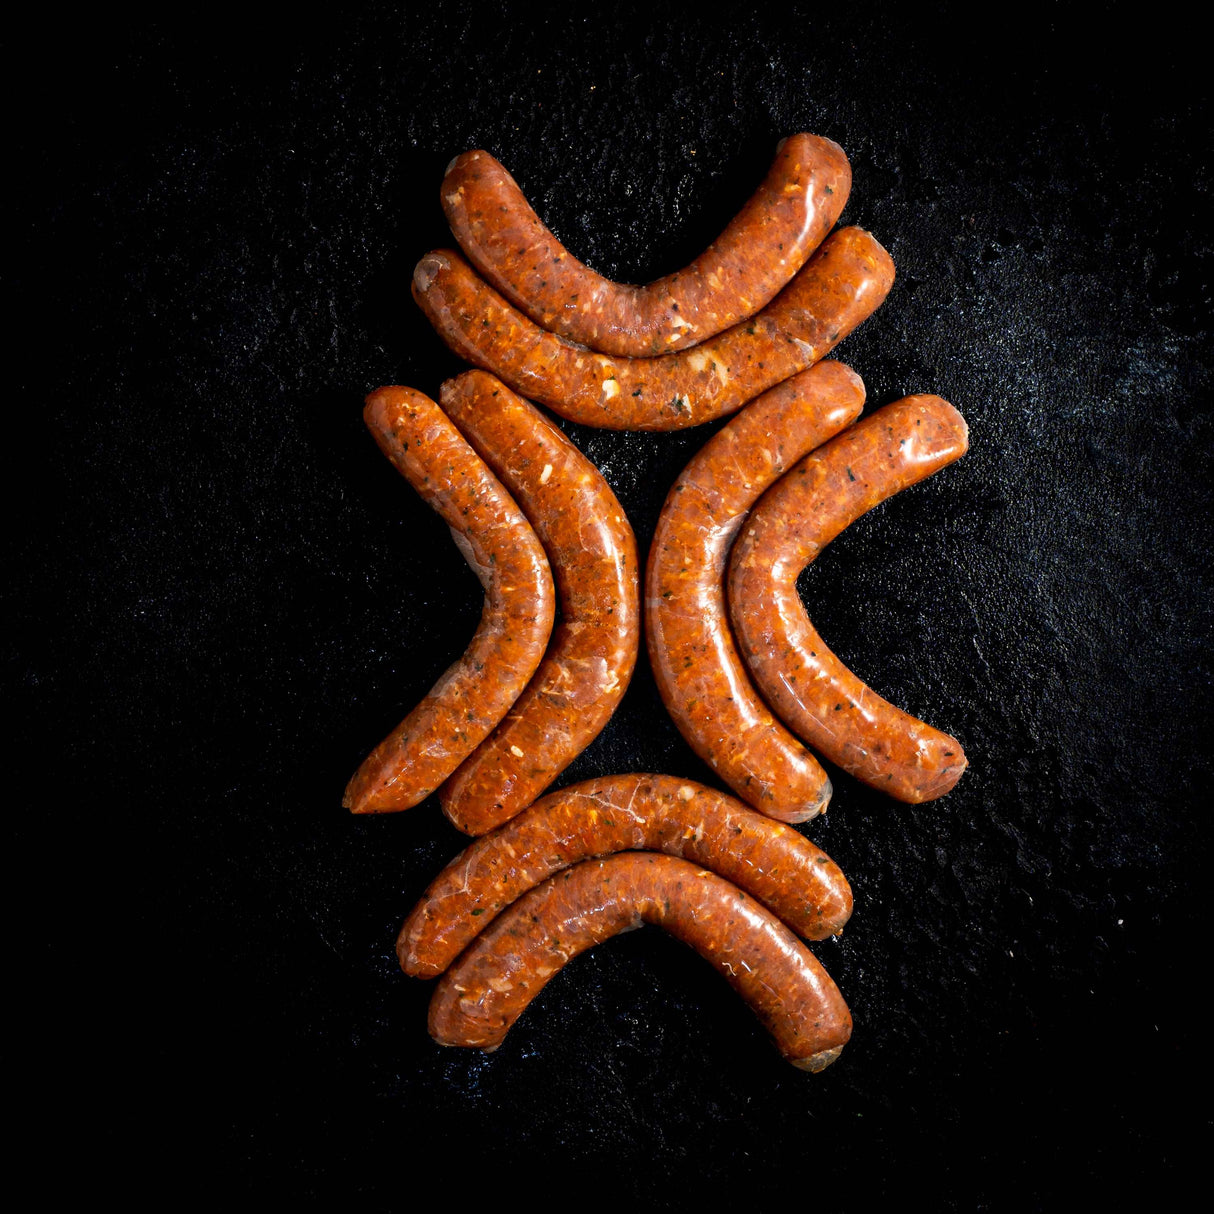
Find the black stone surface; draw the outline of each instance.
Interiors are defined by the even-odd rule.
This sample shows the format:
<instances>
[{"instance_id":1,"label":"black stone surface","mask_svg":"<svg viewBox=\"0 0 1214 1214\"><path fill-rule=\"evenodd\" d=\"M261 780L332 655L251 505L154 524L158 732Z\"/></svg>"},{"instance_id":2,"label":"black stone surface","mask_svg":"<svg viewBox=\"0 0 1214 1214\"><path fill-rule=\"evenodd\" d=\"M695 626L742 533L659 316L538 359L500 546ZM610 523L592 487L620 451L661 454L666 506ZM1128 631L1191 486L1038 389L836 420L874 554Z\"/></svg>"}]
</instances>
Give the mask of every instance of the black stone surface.
<instances>
[{"instance_id":1,"label":"black stone surface","mask_svg":"<svg viewBox=\"0 0 1214 1214\"><path fill-rule=\"evenodd\" d=\"M19 1095L25 1132L62 1159L38 1178L48 1195L80 1183L141 1207L225 1198L375 1209L427 1203L426 1178L444 1182L443 1206L480 1207L509 1199L678 1210L711 1196L859 1211L917 1197L931 1210L1051 1209L1173 1195L1210 1145L1206 1004L1212 683L1209 87L1169 6L1101 5L1072 29L1063 9L785 5L722 13L659 3L553 7L447 2L313 16L185 6L155 20L37 13L10 82L16 432L10 444L6 670L16 717L9 780L14 865L30 884L9 924L20 966L18 1050L36 1077ZM849 874L857 907L845 936L815 949L849 1000L857 1030L841 1061L816 1078L784 1065L749 1012L694 954L652 929L620 938L569 964L492 1056L438 1049L424 1031L428 987L399 973L391 948L400 918L463 841L430 801L406 814L356 821L338 807L345 779L468 641L480 593L447 536L363 432L361 396L386 381L433 393L459 367L410 302L408 276L421 253L450 241L436 196L447 160L473 146L497 154L568 248L609 277L640 282L684 264L717 234L764 174L778 138L801 129L832 136L850 155L855 185L843 219L874 231L899 266L889 301L838 353L866 379L870 408L916 391L948 397L972 428L967 458L865 518L830 547L802 581L811 617L842 658L888 698L964 740L971 770L946 800L916 808L892 805L839 773L830 814L804 828ZM646 548L667 487L710 433L617 434L565 427L605 472ZM709 779L667 718L643 659L617 717L562 781L630 769Z\"/></svg>"}]
</instances>

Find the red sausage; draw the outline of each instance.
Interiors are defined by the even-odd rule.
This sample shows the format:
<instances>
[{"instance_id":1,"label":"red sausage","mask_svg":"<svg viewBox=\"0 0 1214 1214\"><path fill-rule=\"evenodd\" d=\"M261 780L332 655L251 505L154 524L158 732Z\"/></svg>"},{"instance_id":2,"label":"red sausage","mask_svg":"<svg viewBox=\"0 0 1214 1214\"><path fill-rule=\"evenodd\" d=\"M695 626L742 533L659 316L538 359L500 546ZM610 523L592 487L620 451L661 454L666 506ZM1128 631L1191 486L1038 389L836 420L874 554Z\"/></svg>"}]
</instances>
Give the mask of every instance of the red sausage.
<instances>
[{"instance_id":1,"label":"red sausage","mask_svg":"<svg viewBox=\"0 0 1214 1214\"><path fill-rule=\"evenodd\" d=\"M555 599L548 562L537 536L508 494L433 401L408 387L383 387L368 396L363 417L381 449L429 505L450 525L453 537L485 588L485 605L477 631L464 655L444 673L416 708L370 754L349 782L342 805L359 814L407 809L427 797L492 730L519 695L540 662L552 628Z\"/></svg>"},{"instance_id":2,"label":"red sausage","mask_svg":"<svg viewBox=\"0 0 1214 1214\"><path fill-rule=\"evenodd\" d=\"M667 496L650 549L646 579L646 634L651 666L664 703L687 742L738 795L765 814L789 822L804 821L823 810L830 796L831 784L817 761L773 715L748 677L729 626L723 585L730 545L754 501L794 462L852 422L864 405L864 388L858 376L840 362L825 362L785 382L755 400L708 442L689 464Z\"/></svg>"},{"instance_id":3,"label":"red sausage","mask_svg":"<svg viewBox=\"0 0 1214 1214\"><path fill-rule=\"evenodd\" d=\"M494 373L516 391L571 420L594 427L634 430L673 430L698 425L732 413L760 393L817 362L878 307L893 283L893 261L870 234L855 227L834 232L775 300L754 317L691 349L642 360L598 355L538 327L482 281L458 254L445 249L423 256L413 275L413 295L433 326L457 355Z\"/></svg>"},{"instance_id":4,"label":"red sausage","mask_svg":"<svg viewBox=\"0 0 1214 1214\"><path fill-rule=\"evenodd\" d=\"M768 701L797 734L844 770L901 801L915 803L939 797L951 789L967 766L960 743L881 699L843 665L824 643L809 621L796 589L797 576L825 545L862 514L900 490L918 482L965 454L968 444L966 423L951 405L935 396L912 396L882 408L805 459L761 499L734 546L729 577L730 613L745 660Z\"/></svg>"},{"instance_id":5,"label":"red sausage","mask_svg":"<svg viewBox=\"0 0 1214 1214\"><path fill-rule=\"evenodd\" d=\"M674 351L703 341L759 311L789 281L834 225L845 204L851 185L851 169L841 148L830 140L802 133L781 141L771 170L757 192L713 244L684 269L643 286L619 284L602 277L571 256L531 208L515 181L487 151L467 151L450 164L441 188L442 203L454 235L470 261L498 292L543 328L598 351L621 356L646 357Z\"/></svg>"},{"instance_id":6,"label":"red sausage","mask_svg":"<svg viewBox=\"0 0 1214 1214\"><path fill-rule=\"evenodd\" d=\"M607 938L647 922L659 924L707 958L752 1008L788 1061L806 1070L819 1071L837 1058L851 1034L851 1017L836 986L811 953L778 919L731 883L684 860L650 852L627 853L573 865L527 893L488 927L439 981L429 1007L429 1031L438 1044L496 1049L515 1020L547 982L568 960Z\"/></svg>"},{"instance_id":7,"label":"red sausage","mask_svg":"<svg viewBox=\"0 0 1214 1214\"><path fill-rule=\"evenodd\" d=\"M852 894L843 873L827 855L793 829L758 814L730 796L693 782L664 775L630 774L587 781L546 796L497 831L471 844L438 875L403 925L396 946L402 968L410 975L429 979L444 971L469 942L522 894L560 870L585 859L626 850L651 850L681 857L710 869L755 897L804 939L821 939L841 932L852 911Z\"/></svg>"},{"instance_id":8,"label":"red sausage","mask_svg":"<svg viewBox=\"0 0 1214 1214\"><path fill-rule=\"evenodd\" d=\"M637 658L640 624L637 551L633 532L617 499L594 465L536 409L484 371L470 371L442 385L441 406L518 501L549 556L559 599L560 617L543 663L494 733L457 769L438 792L446 816L464 833L481 835L525 808L587 747L607 723L629 683Z\"/></svg>"}]
</instances>

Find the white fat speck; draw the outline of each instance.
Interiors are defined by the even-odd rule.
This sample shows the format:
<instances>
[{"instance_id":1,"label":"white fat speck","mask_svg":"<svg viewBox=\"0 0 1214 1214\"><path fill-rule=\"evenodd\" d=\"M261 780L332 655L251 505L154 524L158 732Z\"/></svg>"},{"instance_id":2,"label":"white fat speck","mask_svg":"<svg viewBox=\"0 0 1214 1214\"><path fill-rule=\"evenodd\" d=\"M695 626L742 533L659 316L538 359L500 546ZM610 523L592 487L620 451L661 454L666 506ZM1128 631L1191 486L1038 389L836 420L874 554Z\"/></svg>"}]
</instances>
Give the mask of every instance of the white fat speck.
<instances>
[{"instance_id":1,"label":"white fat speck","mask_svg":"<svg viewBox=\"0 0 1214 1214\"><path fill-rule=\"evenodd\" d=\"M692 799L695 795L695 790L689 785L681 785L677 793L679 800L686 802Z\"/></svg>"},{"instance_id":2,"label":"white fat speck","mask_svg":"<svg viewBox=\"0 0 1214 1214\"><path fill-rule=\"evenodd\" d=\"M544 467L538 482L542 485L547 483L551 476L553 469L552 464L546 464Z\"/></svg>"},{"instance_id":3,"label":"white fat speck","mask_svg":"<svg viewBox=\"0 0 1214 1214\"><path fill-rule=\"evenodd\" d=\"M703 351L696 349L688 357L689 364L694 371L699 372L704 370L708 363L708 357Z\"/></svg>"},{"instance_id":4,"label":"white fat speck","mask_svg":"<svg viewBox=\"0 0 1214 1214\"><path fill-rule=\"evenodd\" d=\"M611 399L619 394L619 388L618 381L614 379L608 379L603 382L602 388L603 394L606 399Z\"/></svg>"},{"instance_id":5,"label":"white fat speck","mask_svg":"<svg viewBox=\"0 0 1214 1214\"><path fill-rule=\"evenodd\" d=\"M524 751L515 745L511 745L509 749L510 749L511 754L520 759L524 757Z\"/></svg>"}]
</instances>

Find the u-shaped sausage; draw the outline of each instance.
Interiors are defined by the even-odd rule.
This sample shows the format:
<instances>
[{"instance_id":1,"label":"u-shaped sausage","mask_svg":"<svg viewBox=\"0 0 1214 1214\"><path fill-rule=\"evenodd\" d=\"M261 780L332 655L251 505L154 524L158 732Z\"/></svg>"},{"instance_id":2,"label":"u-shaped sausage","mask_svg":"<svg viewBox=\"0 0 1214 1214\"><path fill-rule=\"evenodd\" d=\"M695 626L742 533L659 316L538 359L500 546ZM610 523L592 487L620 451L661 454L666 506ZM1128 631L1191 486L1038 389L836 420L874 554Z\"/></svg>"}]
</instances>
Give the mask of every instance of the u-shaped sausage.
<instances>
[{"instance_id":1,"label":"u-shaped sausage","mask_svg":"<svg viewBox=\"0 0 1214 1214\"><path fill-rule=\"evenodd\" d=\"M858 517L895 493L922 480L966 453L968 444L967 425L954 408L937 396L911 396L882 408L807 457L772 488L757 505L734 546L729 573L730 612L742 654L764 695L787 724L817 751L859 779L901 801L915 803L939 797L951 789L967 765L959 742L888 703L865 685L826 646L810 622L796 588L797 577L827 543Z\"/></svg>"},{"instance_id":2,"label":"u-shaped sausage","mask_svg":"<svg viewBox=\"0 0 1214 1214\"><path fill-rule=\"evenodd\" d=\"M851 183L850 167L841 148L830 140L802 132L781 142L769 173L753 197L716 240L686 268L640 287L608 281L571 256L536 214L507 170L486 151L469 151L456 158L448 168L441 189L442 205L455 237L472 264L501 295L545 329L605 354L647 358L697 344L750 316L767 304L798 270L831 229L846 203Z\"/></svg>"}]
</instances>

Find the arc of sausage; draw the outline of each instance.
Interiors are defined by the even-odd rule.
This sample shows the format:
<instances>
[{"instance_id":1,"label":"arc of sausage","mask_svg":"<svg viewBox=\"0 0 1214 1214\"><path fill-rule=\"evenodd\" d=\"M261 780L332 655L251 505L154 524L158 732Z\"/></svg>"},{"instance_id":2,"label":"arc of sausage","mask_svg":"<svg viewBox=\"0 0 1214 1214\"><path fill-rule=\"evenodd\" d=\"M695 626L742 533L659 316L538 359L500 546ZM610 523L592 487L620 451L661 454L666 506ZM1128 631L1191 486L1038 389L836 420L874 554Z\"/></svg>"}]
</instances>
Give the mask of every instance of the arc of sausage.
<instances>
[{"instance_id":1,"label":"arc of sausage","mask_svg":"<svg viewBox=\"0 0 1214 1214\"><path fill-rule=\"evenodd\" d=\"M789 823L807 820L825 808L831 794L831 783L813 755L777 720L749 678L729 625L724 583L730 546L754 501L797 460L851 423L864 407L864 386L857 375L841 363L826 361L761 395L717 433L688 464L668 495L657 524L648 559L645 608L647 645L654 677L667 710L687 742L741 798L765 814Z\"/></svg>"},{"instance_id":2,"label":"arc of sausage","mask_svg":"<svg viewBox=\"0 0 1214 1214\"><path fill-rule=\"evenodd\" d=\"M729 575L730 613L747 665L777 714L817 751L859 779L904 802L916 803L939 797L953 787L967 765L959 742L888 703L865 685L827 647L812 625L795 587L798 575L826 544L863 513L900 490L918 482L965 454L968 444L967 426L958 412L938 396L911 396L882 408L805 459L768 492L757 505L734 546Z\"/></svg>"},{"instance_id":3,"label":"arc of sausage","mask_svg":"<svg viewBox=\"0 0 1214 1214\"><path fill-rule=\"evenodd\" d=\"M834 225L848 198L852 172L841 147L827 139L801 132L782 141L765 180L740 213L708 248L684 269L641 287L606 280L572 256L537 216L513 178L493 156L479 149L463 153L449 165L441 189L442 204L454 236L472 264L508 301L545 329L608 355L646 357L678 350L705 340L759 311L789 281Z\"/></svg>"},{"instance_id":4,"label":"arc of sausage","mask_svg":"<svg viewBox=\"0 0 1214 1214\"><path fill-rule=\"evenodd\" d=\"M510 496L433 401L410 387L382 387L367 397L363 418L382 451L451 529L453 538L485 589L485 603L478 629L464 654L442 676L412 712L367 757L348 784L342 804L356 814L408 809L428 796L491 731L518 696L542 658L552 627L555 599L548 562L537 536Z\"/></svg>"},{"instance_id":5,"label":"arc of sausage","mask_svg":"<svg viewBox=\"0 0 1214 1214\"><path fill-rule=\"evenodd\" d=\"M470 371L442 385L441 404L447 413L518 501L550 558L561 614L546 654L526 688L493 733L468 757L438 791L445 815L464 833L482 835L531 803L586 748L608 722L631 679L639 647L640 615L636 542L623 509L596 467L550 422L498 380L482 371Z\"/></svg>"},{"instance_id":6,"label":"arc of sausage","mask_svg":"<svg viewBox=\"0 0 1214 1214\"><path fill-rule=\"evenodd\" d=\"M771 913L722 878L681 859L645 851L574 864L526 894L487 928L438 982L429 1009L429 1033L440 1044L496 1049L513 1023L553 975L571 958L612 936L647 922L658 924L703 955L749 1004L789 1062L815 1072L835 1061L851 1034L851 1017L836 985L805 945Z\"/></svg>"},{"instance_id":7,"label":"arc of sausage","mask_svg":"<svg viewBox=\"0 0 1214 1214\"><path fill-rule=\"evenodd\" d=\"M834 232L772 303L750 319L691 349L643 360L599 355L541 329L483 282L456 252L441 249L423 257L413 272L413 297L453 352L498 376L514 390L566 418L593 427L633 430L673 430L701 424L735 412L758 394L816 363L877 308L889 291L895 273L891 258L870 234L854 226Z\"/></svg>"},{"instance_id":8,"label":"arc of sausage","mask_svg":"<svg viewBox=\"0 0 1214 1214\"><path fill-rule=\"evenodd\" d=\"M586 781L542 798L494 833L474 842L438 875L404 923L395 946L403 971L424 979L440 974L481 931L518 897L558 871L582 860L627 850L657 851L689 860L729 880L762 903L803 938L819 940L841 932L852 911L852 893L843 873L827 855L795 830L755 812L734 798L695 782L664 775L631 774Z\"/></svg>"}]
</instances>

